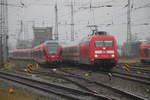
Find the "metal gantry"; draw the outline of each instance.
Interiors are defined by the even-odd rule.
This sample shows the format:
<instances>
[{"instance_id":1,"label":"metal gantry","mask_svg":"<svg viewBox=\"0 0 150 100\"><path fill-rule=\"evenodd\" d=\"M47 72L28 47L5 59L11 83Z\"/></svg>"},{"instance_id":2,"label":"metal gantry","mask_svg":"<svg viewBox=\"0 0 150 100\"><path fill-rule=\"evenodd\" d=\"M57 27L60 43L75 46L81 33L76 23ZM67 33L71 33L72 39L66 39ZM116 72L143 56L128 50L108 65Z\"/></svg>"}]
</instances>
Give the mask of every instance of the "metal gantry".
<instances>
[{"instance_id":1,"label":"metal gantry","mask_svg":"<svg viewBox=\"0 0 150 100\"><path fill-rule=\"evenodd\" d=\"M7 0L0 0L0 33L1 41L0 42L1 46L0 50L2 51L1 54L2 52L1 57L3 62L7 61L8 59L8 5L7 7L8 3L7 5Z\"/></svg>"},{"instance_id":2,"label":"metal gantry","mask_svg":"<svg viewBox=\"0 0 150 100\"><path fill-rule=\"evenodd\" d=\"M74 41L74 9L73 0L71 3L71 41Z\"/></svg>"},{"instance_id":3,"label":"metal gantry","mask_svg":"<svg viewBox=\"0 0 150 100\"><path fill-rule=\"evenodd\" d=\"M128 0L128 4L127 13L127 47L128 45L127 52L127 56L130 56L131 46L132 39L131 32L131 0Z\"/></svg>"},{"instance_id":4,"label":"metal gantry","mask_svg":"<svg viewBox=\"0 0 150 100\"><path fill-rule=\"evenodd\" d=\"M58 40L58 12L57 3L55 6L55 25L54 38L56 40Z\"/></svg>"}]
</instances>

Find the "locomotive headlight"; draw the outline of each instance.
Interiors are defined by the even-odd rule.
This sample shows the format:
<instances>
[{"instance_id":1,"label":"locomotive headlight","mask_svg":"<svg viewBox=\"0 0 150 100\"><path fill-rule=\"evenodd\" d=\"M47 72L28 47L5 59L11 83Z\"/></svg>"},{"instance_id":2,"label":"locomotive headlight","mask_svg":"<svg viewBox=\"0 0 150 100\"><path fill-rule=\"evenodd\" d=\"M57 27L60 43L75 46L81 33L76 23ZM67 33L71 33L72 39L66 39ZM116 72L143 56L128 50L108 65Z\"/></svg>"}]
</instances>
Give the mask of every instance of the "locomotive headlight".
<instances>
[{"instance_id":1,"label":"locomotive headlight","mask_svg":"<svg viewBox=\"0 0 150 100\"><path fill-rule=\"evenodd\" d=\"M104 50L107 48L103 47L103 51Z\"/></svg>"},{"instance_id":2,"label":"locomotive headlight","mask_svg":"<svg viewBox=\"0 0 150 100\"><path fill-rule=\"evenodd\" d=\"M100 50L95 51L96 54L99 54L103 52Z\"/></svg>"},{"instance_id":3,"label":"locomotive headlight","mask_svg":"<svg viewBox=\"0 0 150 100\"><path fill-rule=\"evenodd\" d=\"M112 53L111 57L115 57L114 53L113 55Z\"/></svg>"},{"instance_id":4,"label":"locomotive headlight","mask_svg":"<svg viewBox=\"0 0 150 100\"><path fill-rule=\"evenodd\" d=\"M113 50L110 50L106 51L106 53L114 53L114 51Z\"/></svg>"},{"instance_id":5,"label":"locomotive headlight","mask_svg":"<svg viewBox=\"0 0 150 100\"><path fill-rule=\"evenodd\" d=\"M98 55L95 55L95 57L98 57Z\"/></svg>"}]
</instances>

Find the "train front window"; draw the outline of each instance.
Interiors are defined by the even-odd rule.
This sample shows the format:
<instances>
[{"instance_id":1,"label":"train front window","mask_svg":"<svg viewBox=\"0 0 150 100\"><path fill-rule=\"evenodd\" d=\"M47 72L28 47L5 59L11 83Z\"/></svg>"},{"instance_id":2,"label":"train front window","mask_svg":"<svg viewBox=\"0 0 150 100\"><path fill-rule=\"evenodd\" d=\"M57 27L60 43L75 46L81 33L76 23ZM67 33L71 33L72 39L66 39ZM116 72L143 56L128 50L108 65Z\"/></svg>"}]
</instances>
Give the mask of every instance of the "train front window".
<instances>
[{"instance_id":1,"label":"train front window","mask_svg":"<svg viewBox=\"0 0 150 100\"><path fill-rule=\"evenodd\" d=\"M104 43L106 47L112 47L113 45L113 41L111 40L105 40Z\"/></svg>"},{"instance_id":2,"label":"train front window","mask_svg":"<svg viewBox=\"0 0 150 100\"><path fill-rule=\"evenodd\" d=\"M51 54L57 54L58 50L58 43L47 43L48 53Z\"/></svg>"},{"instance_id":3,"label":"train front window","mask_svg":"<svg viewBox=\"0 0 150 100\"><path fill-rule=\"evenodd\" d=\"M96 48L97 47L101 47L105 45L104 44L103 40L96 40L95 43Z\"/></svg>"},{"instance_id":4,"label":"train front window","mask_svg":"<svg viewBox=\"0 0 150 100\"><path fill-rule=\"evenodd\" d=\"M113 45L113 41L111 40L96 40L95 42L95 46L98 47L112 47Z\"/></svg>"}]
</instances>

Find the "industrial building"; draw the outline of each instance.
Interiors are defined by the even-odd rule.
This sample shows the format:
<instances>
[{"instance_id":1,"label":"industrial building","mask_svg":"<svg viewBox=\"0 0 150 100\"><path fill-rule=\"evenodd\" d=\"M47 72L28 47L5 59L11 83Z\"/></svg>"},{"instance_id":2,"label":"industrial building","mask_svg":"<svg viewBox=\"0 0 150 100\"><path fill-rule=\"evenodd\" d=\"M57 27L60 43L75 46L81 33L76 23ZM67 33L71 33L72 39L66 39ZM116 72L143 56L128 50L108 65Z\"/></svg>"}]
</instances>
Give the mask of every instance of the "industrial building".
<instances>
[{"instance_id":1,"label":"industrial building","mask_svg":"<svg viewBox=\"0 0 150 100\"><path fill-rule=\"evenodd\" d=\"M42 43L47 40L52 40L53 39L52 34L52 27L33 27L34 38L33 41L33 47L38 45Z\"/></svg>"}]
</instances>

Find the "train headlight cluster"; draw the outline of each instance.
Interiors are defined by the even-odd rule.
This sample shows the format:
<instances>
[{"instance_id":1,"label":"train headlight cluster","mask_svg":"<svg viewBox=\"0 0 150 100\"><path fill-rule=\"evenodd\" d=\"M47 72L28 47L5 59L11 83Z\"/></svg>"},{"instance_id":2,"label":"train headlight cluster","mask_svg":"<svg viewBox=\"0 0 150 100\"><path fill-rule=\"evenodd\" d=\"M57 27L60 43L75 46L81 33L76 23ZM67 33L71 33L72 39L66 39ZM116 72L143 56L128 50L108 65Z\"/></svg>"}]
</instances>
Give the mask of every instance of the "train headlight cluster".
<instances>
[{"instance_id":1,"label":"train headlight cluster","mask_svg":"<svg viewBox=\"0 0 150 100\"><path fill-rule=\"evenodd\" d=\"M105 46L104 48L103 46L103 50L106 50Z\"/></svg>"},{"instance_id":2,"label":"train headlight cluster","mask_svg":"<svg viewBox=\"0 0 150 100\"><path fill-rule=\"evenodd\" d=\"M106 51L106 53L114 53L114 51L113 50L110 50Z\"/></svg>"},{"instance_id":3,"label":"train headlight cluster","mask_svg":"<svg viewBox=\"0 0 150 100\"><path fill-rule=\"evenodd\" d=\"M114 52L115 54L114 50L109 50L105 51L101 50L96 50L95 53L94 57L96 58L99 57L113 57L114 58L115 57Z\"/></svg>"},{"instance_id":4,"label":"train headlight cluster","mask_svg":"<svg viewBox=\"0 0 150 100\"><path fill-rule=\"evenodd\" d=\"M111 57L115 57L114 53L113 55L112 53Z\"/></svg>"},{"instance_id":5,"label":"train headlight cluster","mask_svg":"<svg viewBox=\"0 0 150 100\"><path fill-rule=\"evenodd\" d=\"M95 51L96 54L99 54L103 52L100 50Z\"/></svg>"},{"instance_id":6,"label":"train headlight cluster","mask_svg":"<svg viewBox=\"0 0 150 100\"><path fill-rule=\"evenodd\" d=\"M95 54L95 57L97 57L99 56Z\"/></svg>"}]
</instances>

